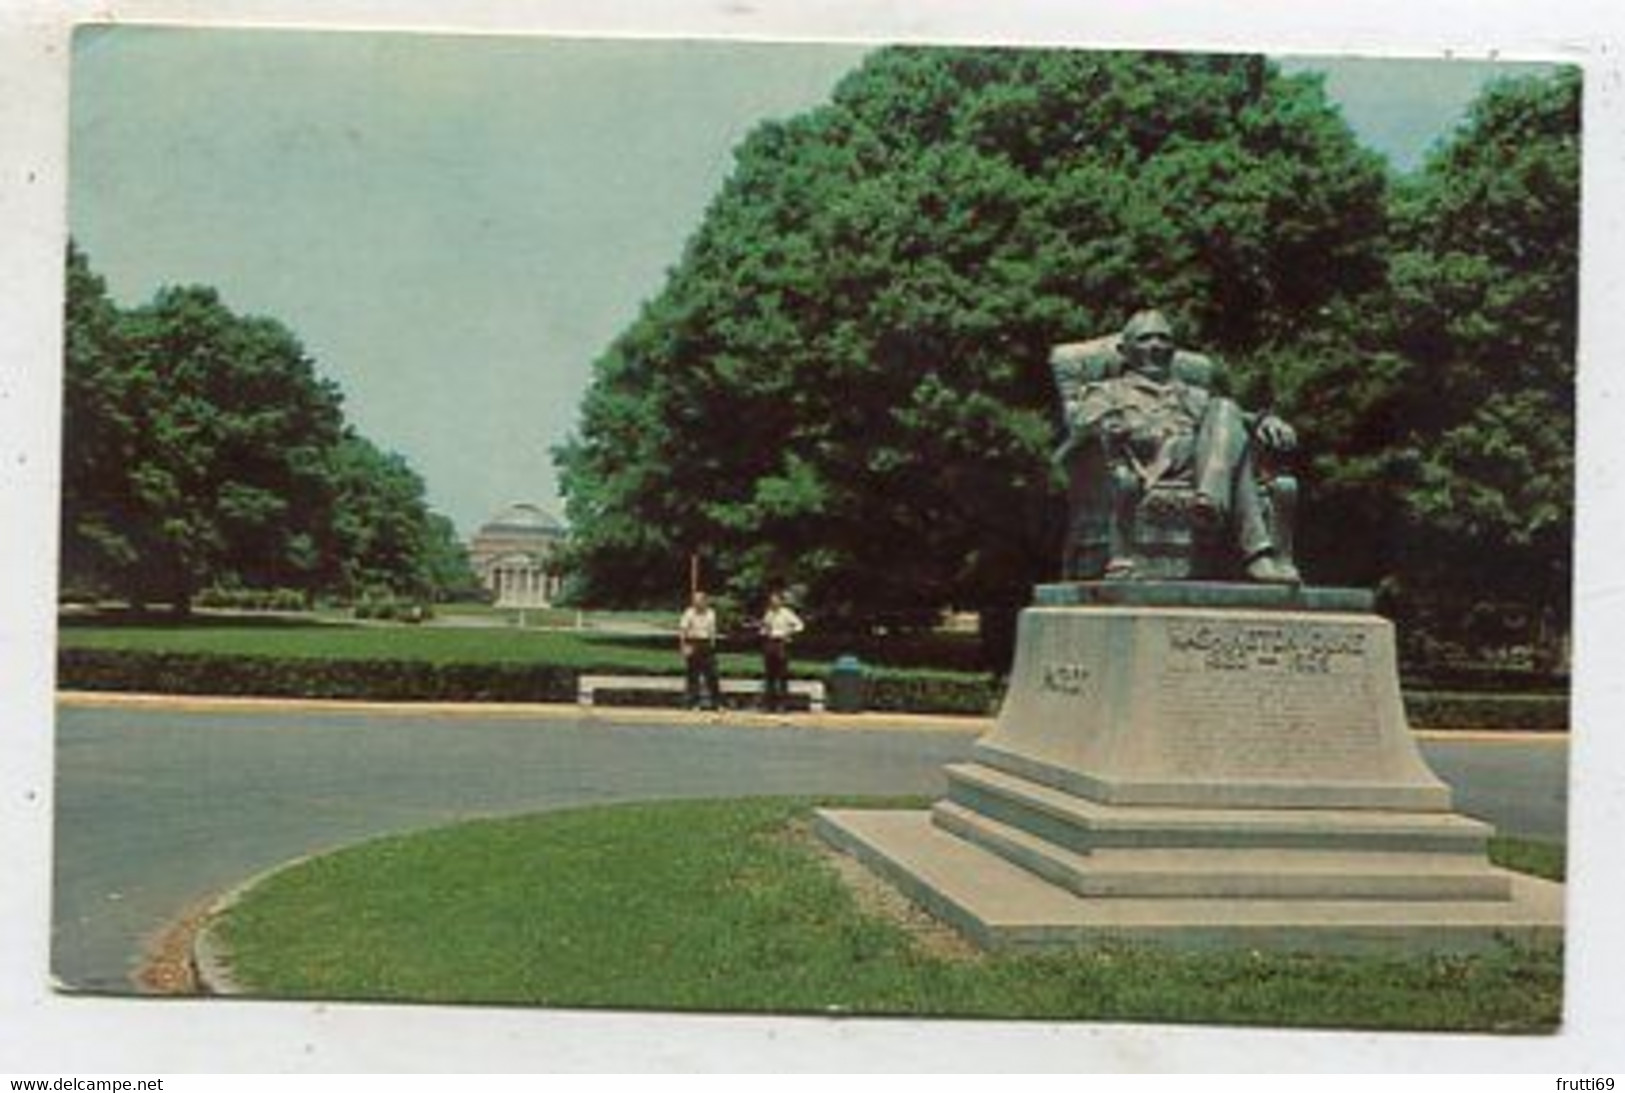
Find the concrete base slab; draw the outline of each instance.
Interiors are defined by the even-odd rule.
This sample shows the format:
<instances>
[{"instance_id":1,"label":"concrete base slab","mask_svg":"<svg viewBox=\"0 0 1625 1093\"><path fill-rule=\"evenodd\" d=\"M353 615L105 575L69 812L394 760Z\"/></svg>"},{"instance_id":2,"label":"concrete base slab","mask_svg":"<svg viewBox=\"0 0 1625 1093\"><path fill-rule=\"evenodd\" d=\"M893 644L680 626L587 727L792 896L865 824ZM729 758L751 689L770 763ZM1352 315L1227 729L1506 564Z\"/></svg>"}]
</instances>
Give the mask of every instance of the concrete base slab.
<instances>
[{"instance_id":1,"label":"concrete base slab","mask_svg":"<svg viewBox=\"0 0 1625 1093\"><path fill-rule=\"evenodd\" d=\"M1393 952L1397 948L1433 951L1474 951L1512 940L1528 943L1556 943L1562 938L1563 886L1495 869L1507 886L1505 900L1469 899L1157 898L1080 896L980 846L941 829L925 811L820 810L815 820L820 834L832 844L856 856L929 911L948 922L982 946L993 949L1029 949L1112 941L1177 945L1182 948L1250 948L1274 950Z\"/></svg>"}]
</instances>

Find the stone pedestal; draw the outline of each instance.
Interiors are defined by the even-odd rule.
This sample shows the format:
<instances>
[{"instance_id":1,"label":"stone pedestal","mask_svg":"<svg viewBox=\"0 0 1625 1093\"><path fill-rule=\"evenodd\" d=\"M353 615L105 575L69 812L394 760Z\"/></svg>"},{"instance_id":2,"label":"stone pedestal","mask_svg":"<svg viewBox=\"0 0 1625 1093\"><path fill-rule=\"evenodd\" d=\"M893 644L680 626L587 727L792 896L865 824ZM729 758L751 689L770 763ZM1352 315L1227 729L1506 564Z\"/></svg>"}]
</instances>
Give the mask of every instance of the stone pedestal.
<instances>
[{"instance_id":1,"label":"stone pedestal","mask_svg":"<svg viewBox=\"0 0 1625 1093\"><path fill-rule=\"evenodd\" d=\"M1010 689L995 728L977 744L973 761L948 768L949 793L928 812L822 811L818 827L828 840L864 858L921 902L986 946L1045 945L1114 938L1209 946L1357 948L1405 943L1436 949L1475 948L1504 935L1537 941L1561 936L1562 887L1493 868L1484 854L1490 826L1452 812L1450 792L1421 757L1403 715L1391 623L1370 613L1370 596L1358 591L1241 585L1122 582L1045 586L1022 616Z\"/></svg>"}]
</instances>

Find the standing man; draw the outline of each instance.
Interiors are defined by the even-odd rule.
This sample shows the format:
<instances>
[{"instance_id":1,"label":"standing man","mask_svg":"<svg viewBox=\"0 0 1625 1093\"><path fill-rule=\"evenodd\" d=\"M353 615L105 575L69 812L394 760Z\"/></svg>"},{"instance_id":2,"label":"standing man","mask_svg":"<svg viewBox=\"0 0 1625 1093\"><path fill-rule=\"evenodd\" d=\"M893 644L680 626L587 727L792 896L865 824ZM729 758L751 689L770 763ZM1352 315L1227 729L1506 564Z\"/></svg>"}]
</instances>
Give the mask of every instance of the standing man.
<instances>
[{"instance_id":1,"label":"standing man","mask_svg":"<svg viewBox=\"0 0 1625 1093\"><path fill-rule=\"evenodd\" d=\"M689 708L715 709L721 704L716 655L717 620L715 611L709 604L706 592L695 590L689 607L682 614L679 624L679 646L685 661L686 673L686 695Z\"/></svg>"},{"instance_id":2,"label":"standing man","mask_svg":"<svg viewBox=\"0 0 1625 1093\"><path fill-rule=\"evenodd\" d=\"M787 606L779 593L775 592L769 595L768 605L760 624L764 655L764 707L769 710L781 710L786 707L788 695L788 647L790 640L804 629L804 624L797 614Z\"/></svg>"}]
</instances>

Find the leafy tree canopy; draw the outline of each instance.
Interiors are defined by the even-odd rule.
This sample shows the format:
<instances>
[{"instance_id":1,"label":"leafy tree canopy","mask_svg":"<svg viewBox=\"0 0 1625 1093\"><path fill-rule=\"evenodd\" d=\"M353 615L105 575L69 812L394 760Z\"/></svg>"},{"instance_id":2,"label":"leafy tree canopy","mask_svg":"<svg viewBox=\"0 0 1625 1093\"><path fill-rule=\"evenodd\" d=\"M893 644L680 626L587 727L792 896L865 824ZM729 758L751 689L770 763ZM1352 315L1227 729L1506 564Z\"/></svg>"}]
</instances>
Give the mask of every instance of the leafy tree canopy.
<instances>
[{"instance_id":1,"label":"leafy tree canopy","mask_svg":"<svg viewBox=\"0 0 1625 1093\"><path fill-rule=\"evenodd\" d=\"M1326 431L1315 464L1324 473L1319 491L1343 546L1326 543L1325 557L1349 564L1351 543L1365 553L1344 575L1363 582L1385 579L1402 593L1399 607L1430 608L1437 619L1464 618L1479 604L1502 602L1530 615L1537 640L1549 640L1565 627L1570 597L1575 436L1574 385L1577 354L1580 76L1567 68L1549 77L1504 81L1490 86L1419 171L1394 186L1388 271L1381 292L1364 301L1363 324L1350 317L1327 328L1344 350L1297 361L1297 400L1304 418Z\"/></svg>"},{"instance_id":2,"label":"leafy tree canopy","mask_svg":"<svg viewBox=\"0 0 1625 1093\"><path fill-rule=\"evenodd\" d=\"M1056 413L1046 361L1049 345L1116 329L1134 309L1155 304L1178 316L1189 340L1240 359L1293 339L1335 301L1381 283L1385 177L1382 160L1359 147L1313 77L1285 77L1264 58L983 49L883 50L839 86L829 106L757 129L738 151L735 169L662 292L598 363L578 435L559 452L587 595L610 602L671 597L689 551L700 551L740 595L780 581L802 586L812 608L856 621L921 619L943 607L1017 603L1055 568L1057 519L1050 462Z\"/></svg>"},{"instance_id":3,"label":"leafy tree canopy","mask_svg":"<svg viewBox=\"0 0 1625 1093\"><path fill-rule=\"evenodd\" d=\"M1409 495L1408 515L1418 528L1465 543L1497 542L1500 565L1474 550L1450 559L1451 568L1482 559L1465 570L1478 579L1517 578L1535 581L1549 594L1568 587L1573 482L1574 394L1578 300L1580 83L1578 69L1564 69L1556 77L1502 82L1491 87L1474 106L1464 127L1435 153L1396 200L1397 251L1393 263L1395 343L1424 373L1427 392L1411 421L1422 451L1419 488Z\"/></svg>"},{"instance_id":4,"label":"leafy tree canopy","mask_svg":"<svg viewBox=\"0 0 1625 1093\"><path fill-rule=\"evenodd\" d=\"M449 528L427 511L422 482L398 456L385 455L344 425L339 388L321 375L294 335L273 320L235 315L209 287L165 288L149 304L126 311L118 309L78 248L70 244L67 269L63 500L63 578L66 586L114 592L139 606L162 601L184 612L196 591L213 585L351 592L364 585L423 595L440 579L458 577L446 540Z\"/></svg>"}]
</instances>

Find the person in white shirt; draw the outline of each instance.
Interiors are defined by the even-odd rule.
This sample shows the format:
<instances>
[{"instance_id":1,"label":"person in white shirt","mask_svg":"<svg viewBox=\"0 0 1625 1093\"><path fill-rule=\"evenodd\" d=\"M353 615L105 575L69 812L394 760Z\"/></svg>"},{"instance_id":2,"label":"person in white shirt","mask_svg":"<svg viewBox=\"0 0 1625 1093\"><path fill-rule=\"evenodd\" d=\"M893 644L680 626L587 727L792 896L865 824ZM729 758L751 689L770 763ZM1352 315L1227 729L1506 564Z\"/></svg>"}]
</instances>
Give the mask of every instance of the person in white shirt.
<instances>
[{"instance_id":1,"label":"person in white shirt","mask_svg":"<svg viewBox=\"0 0 1625 1093\"><path fill-rule=\"evenodd\" d=\"M721 704L716 655L717 619L715 611L709 604L706 592L695 590L689 607L682 614L679 624L679 647L685 661L686 675L686 697L689 708L715 709Z\"/></svg>"},{"instance_id":2,"label":"person in white shirt","mask_svg":"<svg viewBox=\"0 0 1625 1093\"><path fill-rule=\"evenodd\" d=\"M788 697L788 646L791 639L805 629L804 624L797 614L785 604L782 596L775 592L770 595L767 608L760 623L764 655L764 707L769 710L779 710L785 707Z\"/></svg>"}]
</instances>

